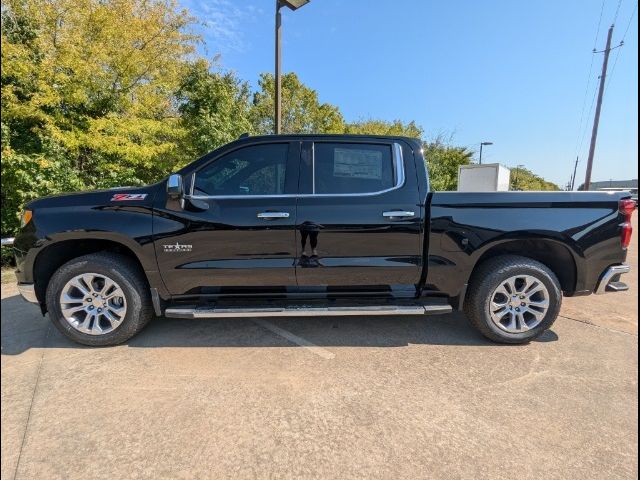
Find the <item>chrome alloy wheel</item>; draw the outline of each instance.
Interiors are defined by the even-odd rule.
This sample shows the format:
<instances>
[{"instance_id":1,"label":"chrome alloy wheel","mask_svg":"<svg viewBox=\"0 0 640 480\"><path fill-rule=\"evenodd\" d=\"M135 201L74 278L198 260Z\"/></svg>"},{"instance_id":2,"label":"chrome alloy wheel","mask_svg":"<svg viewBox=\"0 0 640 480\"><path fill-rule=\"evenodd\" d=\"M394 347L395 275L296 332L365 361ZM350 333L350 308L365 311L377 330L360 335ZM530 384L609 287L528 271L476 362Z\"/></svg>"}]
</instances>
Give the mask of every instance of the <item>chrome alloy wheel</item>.
<instances>
[{"instance_id":1,"label":"chrome alloy wheel","mask_svg":"<svg viewBox=\"0 0 640 480\"><path fill-rule=\"evenodd\" d=\"M124 293L120 286L110 278L104 275L95 273L85 273L74 277L65 284L60 295L60 307L65 320L73 327L80 332L91 335L101 335L112 332L123 322L127 309Z\"/></svg>"},{"instance_id":2,"label":"chrome alloy wheel","mask_svg":"<svg viewBox=\"0 0 640 480\"><path fill-rule=\"evenodd\" d=\"M544 318L549 308L549 292L545 285L538 279L529 275L518 275L509 278L501 283L494 291L491 297L489 311L493 323L501 329L509 333L522 333L538 326Z\"/></svg>"}]
</instances>

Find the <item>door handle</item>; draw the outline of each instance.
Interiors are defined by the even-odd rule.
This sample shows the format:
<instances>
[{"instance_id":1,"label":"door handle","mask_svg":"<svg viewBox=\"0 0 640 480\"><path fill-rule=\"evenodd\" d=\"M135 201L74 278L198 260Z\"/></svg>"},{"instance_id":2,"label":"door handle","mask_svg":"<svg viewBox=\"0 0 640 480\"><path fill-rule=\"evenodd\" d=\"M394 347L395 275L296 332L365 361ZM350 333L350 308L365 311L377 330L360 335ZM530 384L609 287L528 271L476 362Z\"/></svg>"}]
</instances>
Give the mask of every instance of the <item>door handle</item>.
<instances>
[{"instance_id":1,"label":"door handle","mask_svg":"<svg viewBox=\"0 0 640 480\"><path fill-rule=\"evenodd\" d=\"M262 219L270 220L279 219L289 218L290 214L287 212L262 212L257 214L257 218Z\"/></svg>"},{"instance_id":2,"label":"door handle","mask_svg":"<svg viewBox=\"0 0 640 480\"><path fill-rule=\"evenodd\" d=\"M399 211L387 211L382 213L383 217L391 219L398 218L414 217L416 214L412 211L403 211L397 210Z\"/></svg>"}]
</instances>

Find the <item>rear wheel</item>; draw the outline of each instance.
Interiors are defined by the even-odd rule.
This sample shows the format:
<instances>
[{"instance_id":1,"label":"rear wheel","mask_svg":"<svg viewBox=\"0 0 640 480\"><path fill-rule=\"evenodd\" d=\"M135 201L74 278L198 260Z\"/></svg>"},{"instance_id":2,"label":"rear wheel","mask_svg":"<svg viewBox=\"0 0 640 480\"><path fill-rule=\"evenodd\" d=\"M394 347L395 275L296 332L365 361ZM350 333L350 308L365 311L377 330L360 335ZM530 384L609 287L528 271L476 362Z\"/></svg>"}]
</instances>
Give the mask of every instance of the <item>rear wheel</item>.
<instances>
[{"instance_id":1,"label":"rear wheel","mask_svg":"<svg viewBox=\"0 0 640 480\"><path fill-rule=\"evenodd\" d=\"M506 255L491 259L482 264L472 276L465 305L465 312L473 325L485 336L494 341L505 343L526 343L539 336L552 325L559 313L562 299L560 284L554 273L541 263L525 257Z\"/></svg>"},{"instance_id":2,"label":"rear wheel","mask_svg":"<svg viewBox=\"0 0 640 480\"><path fill-rule=\"evenodd\" d=\"M144 277L135 264L126 256L105 252L77 257L56 270L48 285L46 299L48 312L53 323L68 338L82 344L94 346L114 345L126 341L143 328L153 315L148 286Z\"/></svg>"}]
</instances>

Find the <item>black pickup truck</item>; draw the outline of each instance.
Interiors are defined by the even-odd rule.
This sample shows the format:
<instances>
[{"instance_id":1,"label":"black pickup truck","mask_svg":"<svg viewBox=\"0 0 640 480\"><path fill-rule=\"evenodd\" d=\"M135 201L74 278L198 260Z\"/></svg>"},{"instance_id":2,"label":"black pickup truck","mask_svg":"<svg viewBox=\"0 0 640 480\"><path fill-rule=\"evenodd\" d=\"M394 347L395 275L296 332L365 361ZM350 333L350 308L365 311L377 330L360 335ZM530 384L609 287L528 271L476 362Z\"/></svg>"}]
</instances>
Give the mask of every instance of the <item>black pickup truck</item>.
<instances>
[{"instance_id":1,"label":"black pickup truck","mask_svg":"<svg viewBox=\"0 0 640 480\"><path fill-rule=\"evenodd\" d=\"M242 138L211 152L155 185L53 196L32 201L25 210L21 229L14 242L19 290L25 299L38 304L63 334L77 342L93 346L118 344L136 334L154 315L181 318L442 314L460 308L484 336L501 343L525 343L549 329L559 313L562 297L627 290L620 276L630 270L624 263L631 233L630 218L636 205L626 193L565 192L432 193L419 140L400 137L321 135L287 135Z\"/></svg>"}]
</instances>

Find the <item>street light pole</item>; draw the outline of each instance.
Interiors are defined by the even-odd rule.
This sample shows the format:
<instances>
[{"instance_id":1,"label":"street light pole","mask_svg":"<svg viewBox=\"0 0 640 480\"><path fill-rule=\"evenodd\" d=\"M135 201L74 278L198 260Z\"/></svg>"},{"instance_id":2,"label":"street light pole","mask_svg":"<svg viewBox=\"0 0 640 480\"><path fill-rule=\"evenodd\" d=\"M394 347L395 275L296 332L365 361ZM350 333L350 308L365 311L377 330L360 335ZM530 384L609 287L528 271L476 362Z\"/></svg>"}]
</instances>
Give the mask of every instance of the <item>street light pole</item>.
<instances>
[{"instance_id":1,"label":"street light pole","mask_svg":"<svg viewBox=\"0 0 640 480\"><path fill-rule=\"evenodd\" d=\"M481 142L480 145L479 164L481 165L482 163L482 156L483 146L487 145L485 146L493 145L493 143L491 142Z\"/></svg>"},{"instance_id":2,"label":"street light pole","mask_svg":"<svg viewBox=\"0 0 640 480\"><path fill-rule=\"evenodd\" d=\"M275 105L274 126L274 130L275 134L281 134L281 10L284 5L293 11L307 4L311 0L276 0L275 23L275 72L274 101Z\"/></svg>"}]
</instances>

